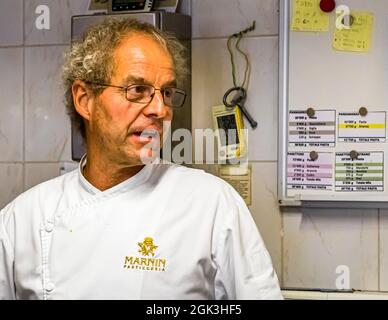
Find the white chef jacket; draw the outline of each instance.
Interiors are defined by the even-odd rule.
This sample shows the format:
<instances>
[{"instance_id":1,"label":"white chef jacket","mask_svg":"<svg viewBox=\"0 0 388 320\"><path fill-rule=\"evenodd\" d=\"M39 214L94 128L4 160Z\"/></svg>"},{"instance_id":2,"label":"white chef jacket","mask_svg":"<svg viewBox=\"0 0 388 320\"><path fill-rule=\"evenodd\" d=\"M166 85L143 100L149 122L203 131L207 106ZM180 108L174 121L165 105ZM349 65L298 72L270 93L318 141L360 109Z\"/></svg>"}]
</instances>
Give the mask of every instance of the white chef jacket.
<instances>
[{"instance_id":1,"label":"white chef jacket","mask_svg":"<svg viewBox=\"0 0 388 320\"><path fill-rule=\"evenodd\" d=\"M242 199L232 187L222 180L203 171L158 161L144 166L138 174L103 192L92 186L81 174L85 159L79 169L43 183L22 194L0 212L0 299L265 299L282 299L277 277L274 271L270 257L250 213Z\"/></svg>"}]
</instances>

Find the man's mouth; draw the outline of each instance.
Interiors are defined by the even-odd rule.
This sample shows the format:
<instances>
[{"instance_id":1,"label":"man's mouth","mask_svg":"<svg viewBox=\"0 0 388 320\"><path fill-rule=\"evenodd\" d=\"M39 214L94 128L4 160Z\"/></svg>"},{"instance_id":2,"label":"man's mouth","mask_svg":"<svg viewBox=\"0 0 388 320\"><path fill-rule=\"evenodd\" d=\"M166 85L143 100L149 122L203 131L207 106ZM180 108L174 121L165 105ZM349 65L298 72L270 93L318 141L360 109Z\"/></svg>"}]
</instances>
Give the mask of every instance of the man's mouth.
<instances>
[{"instance_id":1,"label":"man's mouth","mask_svg":"<svg viewBox=\"0 0 388 320\"><path fill-rule=\"evenodd\" d=\"M155 130L145 130L141 131L136 131L132 133L133 135L140 136L151 137L155 137L159 136L159 132Z\"/></svg>"},{"instance_id":2,"label":"man's mouth","mask_svg":"<svg viewBox=\"0 0 388 320\"><path fill-rule=\"evenodd\" d=\"M131 136L135 138L138 142L144 143L148 143L156 139L158 139L159 140L161 133L159 133L159 131L155 129L145 129L143 130L137 130L131 133Z\"/></svg>"}]
</instances>

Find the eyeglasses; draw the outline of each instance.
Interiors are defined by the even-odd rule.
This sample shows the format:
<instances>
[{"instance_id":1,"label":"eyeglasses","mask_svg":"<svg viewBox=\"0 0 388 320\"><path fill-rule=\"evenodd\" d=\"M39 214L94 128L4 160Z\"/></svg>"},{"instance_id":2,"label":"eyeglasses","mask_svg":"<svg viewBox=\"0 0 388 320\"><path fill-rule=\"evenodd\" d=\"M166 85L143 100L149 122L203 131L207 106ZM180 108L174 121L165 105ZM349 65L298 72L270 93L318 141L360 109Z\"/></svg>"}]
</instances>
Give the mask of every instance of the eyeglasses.
<instances>
[{"instance_id":1,"label":"eyeglasses","mask_svg":"<svg viewBox=\"0 0 388 320\"><path fill-rule=\"evenodd\" d=\"M100 86L112 87L119 88L125 90L125 96L128 101L135 103L144 104L148 104L152 101L156 91L160 91L162 93L164 104L170 107L174 108L178 108L182 107L185 101L186 97L186 93L184 90L173 87L167 87L160 89L155 88L154 86L145 84L133 84L126 87L105 84L88 82Z\"/></svg>"}]
</instances>

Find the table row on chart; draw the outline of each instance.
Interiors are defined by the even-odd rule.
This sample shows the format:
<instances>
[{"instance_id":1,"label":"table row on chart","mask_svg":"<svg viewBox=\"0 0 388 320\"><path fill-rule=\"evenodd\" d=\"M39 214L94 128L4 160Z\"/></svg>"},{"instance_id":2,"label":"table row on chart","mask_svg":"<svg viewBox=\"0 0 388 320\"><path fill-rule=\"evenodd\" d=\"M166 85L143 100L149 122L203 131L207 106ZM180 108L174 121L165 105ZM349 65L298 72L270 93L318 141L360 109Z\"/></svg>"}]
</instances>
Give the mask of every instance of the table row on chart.
<instances>
[{"instance_id":1,"label":"table row on chart","mask_svg":"<svg viewBox=\"0 0 388 320\"><path fill-rule=\"evenodd\" d=\"M288 128L288 140L289 146L300 147L316 146L325 147L331 147L335 146L336 142L355 143L377 143L386 142L386 111L368 112L366 114L338 112L338 120L336 114L336 110L315 110L311 112L300 110L289 111Z\"/></svg>"},{"instance_id":2,"label":"table row on chart","mask_svg":"<svg viewBox=\"0 0 388 320\"><path fill-rule=\"evenodd\" d=\"M287 189L331 190L340 191L384 191L384 152L361 152L353 155L348 152L320 152L318 153L314 151L314 158L311 152L289 152L287 158Z\"/></svg>"}]
</instances>

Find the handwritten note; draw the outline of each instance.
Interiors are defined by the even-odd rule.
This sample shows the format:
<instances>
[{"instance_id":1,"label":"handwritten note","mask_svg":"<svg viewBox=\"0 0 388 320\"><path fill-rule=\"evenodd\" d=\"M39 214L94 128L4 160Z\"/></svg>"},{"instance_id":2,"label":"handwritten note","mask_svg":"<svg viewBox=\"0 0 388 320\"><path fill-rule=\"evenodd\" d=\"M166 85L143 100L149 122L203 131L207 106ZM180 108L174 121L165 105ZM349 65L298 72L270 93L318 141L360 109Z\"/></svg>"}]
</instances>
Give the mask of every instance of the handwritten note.
<instances>
[{"instance_id":1,"label":"handwritten note","mask_svg":"<svg viewBox=\"0 0 388 320\"><path fill-rule=\"evenodd\" d=\"M320 32L327 32L329 29L329 15L321 10L319 4L321 0L294 0L293 6L292 29L294 31Z\"/></svg>"},{"instance_id":2,"label":"handwritten note","mask_svg":"<svg viewBox=\"0 0 388 320\"><path fill-rule=\"evenodd\" d=\"M374 23L374 17L373 13L365 12L351 12L351 15L353 22L348 28L336 28L333 40L333 45L334 49L341 51L364 52L369 52L371 47Z\"/></svg>"}]
</instances>

